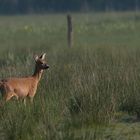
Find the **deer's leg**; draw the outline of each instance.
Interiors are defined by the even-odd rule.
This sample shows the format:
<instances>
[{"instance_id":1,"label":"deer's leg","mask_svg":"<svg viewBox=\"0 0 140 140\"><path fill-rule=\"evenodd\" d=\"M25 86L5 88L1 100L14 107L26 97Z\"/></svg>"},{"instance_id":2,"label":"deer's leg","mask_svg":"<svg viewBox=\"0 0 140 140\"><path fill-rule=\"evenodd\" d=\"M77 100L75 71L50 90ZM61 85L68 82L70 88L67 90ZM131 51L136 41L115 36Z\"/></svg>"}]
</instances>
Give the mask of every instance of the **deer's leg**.
<instances>
[{"instance_id":1,"label":"deer's leg","mask_svg":"<svg viewBox=\"0 0 140 140\"><path fill-rule=\"evenodd\" d=\"M30 97L30 101L32 105L33 103L33 97Z\"/></svg>"},{"instance_id":2,"label":"deer's leg","mask_svg":"<svg viewBox=\"0 0 140 140\"><path fill-rule=\"evenodd\" d=\"M0 107L3 107L5 103L5 100L3 98L0 102Z\"/></svg>"},{"instance_id":3,"label":"deer's leg","mask_svg":"<svg viewBox=\"0 0 140 140\"><path fill-rule=\"evenodd\" d=\"M23 102L26 107L26 98L25 99L24 97Z\"/></svg>"},{"instance_id":4,"label":"deer's leg","mask_svg":"<svg viewBox=\"0 0 140 140\"><path fill-rule=\"evenodd\" d=\"M15 96L18 101L18 96L13 92L8 92L5 97L5 101L7 102L8 101L13 97Z\"/></svg>"}]
</instances>

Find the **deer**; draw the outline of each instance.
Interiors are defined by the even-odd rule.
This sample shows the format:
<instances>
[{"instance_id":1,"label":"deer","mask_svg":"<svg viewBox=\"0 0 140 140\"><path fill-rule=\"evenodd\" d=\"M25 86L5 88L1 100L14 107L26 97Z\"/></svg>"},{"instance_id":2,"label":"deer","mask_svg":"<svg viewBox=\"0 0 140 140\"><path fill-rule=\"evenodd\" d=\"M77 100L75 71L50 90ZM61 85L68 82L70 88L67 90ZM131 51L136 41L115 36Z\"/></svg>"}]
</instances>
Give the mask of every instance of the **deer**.
<instances>
[{"instance_id":1,"label":"deer","mask_svg":"<svg viewBox=\"0 0 140 140\"><path fill-rule=\"evenodd\" d=\"M32 102L37 90L38 85L44 71L45 70L49 68L49 65L46 63L45 58L46 53L43 53L43 54L39 56L37 55L34 57L35 61L35 67L33 75L25 77L11 78L4 79L0 80L0 89L2 96L2 97L4 100L5 103L14 97L16 97L17 101L19 99L23 99L24 101L25 106L26 104L26 99L29 98L32 104Z\"/></svg>"}]
</instances>

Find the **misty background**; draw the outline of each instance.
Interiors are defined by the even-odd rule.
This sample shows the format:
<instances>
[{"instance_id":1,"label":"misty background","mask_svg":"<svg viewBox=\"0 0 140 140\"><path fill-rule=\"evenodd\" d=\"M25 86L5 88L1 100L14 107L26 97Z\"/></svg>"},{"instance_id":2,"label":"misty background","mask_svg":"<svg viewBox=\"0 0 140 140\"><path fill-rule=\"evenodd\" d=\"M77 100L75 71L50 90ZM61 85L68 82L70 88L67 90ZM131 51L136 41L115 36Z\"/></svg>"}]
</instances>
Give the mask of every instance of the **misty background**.
<instances>
[{"instance_id":1,"label":"misty background","mask_svg":"<svg viewBox=\"0 0 140 140\"><path fill-rule=\"evenodd\" d=\"M140 4L140 0L0 0L0 14L20 14L37 13L56 12L70 12L87 11L120 11L135 10L139 10Z\"/></svg>"}]
</instances>

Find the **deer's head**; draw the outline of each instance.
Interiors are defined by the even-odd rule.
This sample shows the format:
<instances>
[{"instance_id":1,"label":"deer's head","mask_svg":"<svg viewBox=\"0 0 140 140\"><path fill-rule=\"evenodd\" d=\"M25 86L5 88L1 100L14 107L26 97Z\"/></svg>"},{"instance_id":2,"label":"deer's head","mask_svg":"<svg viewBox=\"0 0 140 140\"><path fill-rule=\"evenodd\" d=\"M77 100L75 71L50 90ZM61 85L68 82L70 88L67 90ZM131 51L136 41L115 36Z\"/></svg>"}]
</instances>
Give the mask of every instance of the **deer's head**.
<instances>
[{"instance_id":1,"label":"deer's head","mask_svg":"<svg viewBox=\"0 0 140 140\"><path fill-rule=\"evenodd\" d=\"M36 66L37 70L44 70L49 68L49 66L45 60L46 53L43 54L39 56L36 55L35 58Z\"/></svg>"}]
</instances>

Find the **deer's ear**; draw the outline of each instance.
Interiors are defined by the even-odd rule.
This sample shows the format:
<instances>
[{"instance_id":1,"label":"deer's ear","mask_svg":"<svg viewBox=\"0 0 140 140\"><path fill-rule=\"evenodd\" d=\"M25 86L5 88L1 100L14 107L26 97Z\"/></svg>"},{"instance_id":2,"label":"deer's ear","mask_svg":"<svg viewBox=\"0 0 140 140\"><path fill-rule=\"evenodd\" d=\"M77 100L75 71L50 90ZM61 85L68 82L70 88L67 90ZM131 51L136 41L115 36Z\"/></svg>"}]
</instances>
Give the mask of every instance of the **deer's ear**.
<instances>
[{"instance_id":1,"label":"deer's ear","mask_svg":"<svg viewBox=\"0 0 140 140\"><path fill-rule=\"evenodd\" d=\"M46 53L43 53L39 58L43 60L45 59Z\"/></svg>"},{"instance_id":2,"label":"deer's ear","mask_svg":"<svg viewBox=\"0 0 140 140\"><path fill-rule=\"evenodd\" d=\"M38 55L35 55L34 58L36 62L39 58Z\"/></svg>"}]
</instances>

